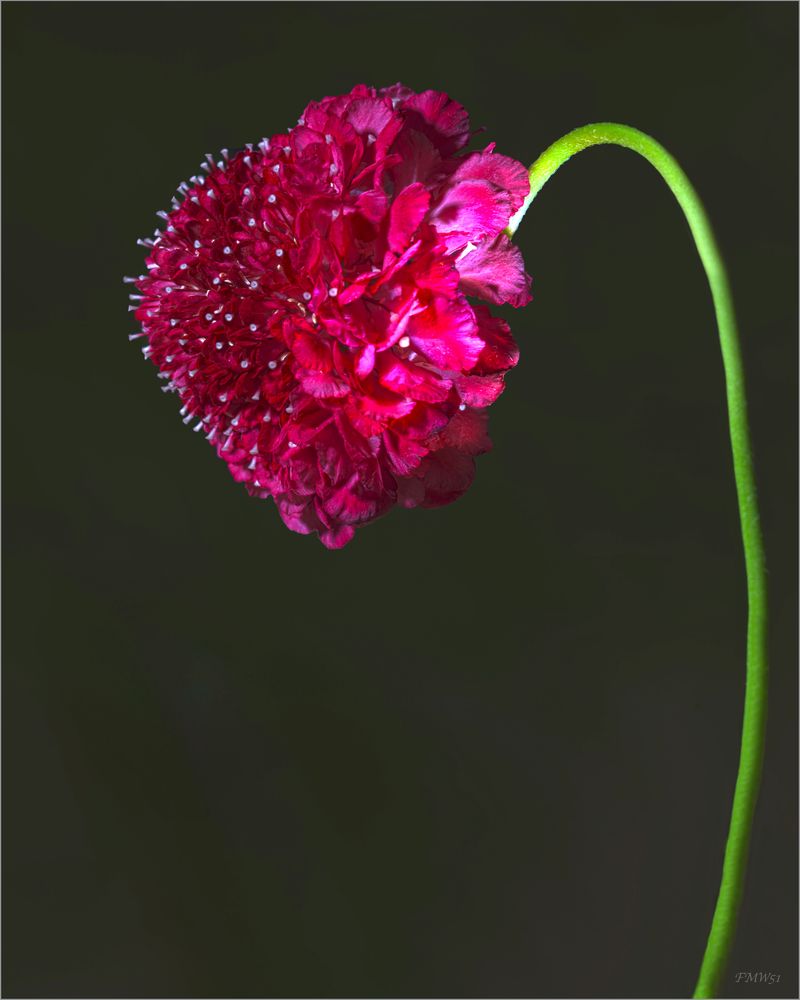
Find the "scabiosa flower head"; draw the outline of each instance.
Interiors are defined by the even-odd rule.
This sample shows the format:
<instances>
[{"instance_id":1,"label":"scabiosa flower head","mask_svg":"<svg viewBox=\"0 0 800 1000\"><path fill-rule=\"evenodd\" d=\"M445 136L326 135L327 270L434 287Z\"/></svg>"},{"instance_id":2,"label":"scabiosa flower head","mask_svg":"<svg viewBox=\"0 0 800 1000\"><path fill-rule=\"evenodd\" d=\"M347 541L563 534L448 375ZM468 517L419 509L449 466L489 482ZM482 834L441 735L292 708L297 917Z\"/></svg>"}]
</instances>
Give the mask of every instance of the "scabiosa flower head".
<instances>
[{"instance_id":1,"label":"scabiosa flower head","mask_svg":"<svg viewBox=\"0 0 800 1000\"><path fill-rule=\"evenodd\" d=\"M502 392L504 373L517 362L518 352L506 323L467 297L521 306L531 299L520 252L502 232L530 189L525 166L493 151L463 152L470 136L467 112L443 92L415 93L400 84L382 90L357 85L349 94L311 103L292 130L202 165L202 173L181 186L161 232L143 243L150 248L134 311L148 342L143 351L166 381L164 389L181 395L183 420L203 432L234 475L255 497L272 497L287 527L302 533L316 532L327 547L340 548L352 538L355 528L382 515L394 505L431 507L452 502L468 488L474 475L474 456L488 449L487 408Z\"/></svg>"}]
</instances>

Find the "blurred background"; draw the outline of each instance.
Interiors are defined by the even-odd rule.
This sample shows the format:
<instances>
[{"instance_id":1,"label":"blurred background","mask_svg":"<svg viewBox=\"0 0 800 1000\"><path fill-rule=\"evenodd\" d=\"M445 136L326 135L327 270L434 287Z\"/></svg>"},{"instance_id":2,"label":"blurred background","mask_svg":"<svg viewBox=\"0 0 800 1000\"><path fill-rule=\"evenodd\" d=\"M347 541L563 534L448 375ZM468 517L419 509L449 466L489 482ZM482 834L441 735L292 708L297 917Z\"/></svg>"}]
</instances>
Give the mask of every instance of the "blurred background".
<instances>
[{"instance_id":1,"label":"blurred background","mask_svg":"<svg viewBox=\"0 0 800 1000\"><path fill-rule=\"evenodd\" d=\"M3 5L5 479L4 807L4 995L21 997L252 996L682 997L692 993L716 896L738 754L744 672L745 592L719 351L709 292L686 225L670 193L645 161L617 148L594 149L564 167L532 207L517 236L534 282L534 303L509 317L523 355L489 424L494 442L467 496L447 509L391 513L338 553L284 529L272 504L249 499L201 437L189 432L137 348L121 276L142 271L142 237L207 151L236 147L292 125L308 101L365 82L447 90L502 152L529 163L558 135L592 120L618 120L649 131L677 156L705 200L729 265L741 326L770 576L772 684L765 774L741 923L724 996L766 995L734 980L736 971L777 973L769 997L797 996L796 372L797 292L797 6L783 3L605 4L470 3L204 4L16 3Z\"/></svg>"}]
</instances>

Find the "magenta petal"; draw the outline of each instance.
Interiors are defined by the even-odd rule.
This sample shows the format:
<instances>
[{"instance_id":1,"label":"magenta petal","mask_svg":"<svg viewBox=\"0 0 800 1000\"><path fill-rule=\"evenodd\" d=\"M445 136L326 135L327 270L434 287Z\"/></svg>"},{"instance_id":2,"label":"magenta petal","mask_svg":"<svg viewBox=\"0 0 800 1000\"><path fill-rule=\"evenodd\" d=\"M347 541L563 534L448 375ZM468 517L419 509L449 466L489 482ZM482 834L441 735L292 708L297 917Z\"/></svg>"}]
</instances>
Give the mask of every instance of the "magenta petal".
<instances>
[{"instance_id":1,"label":"magenta petal","mask_svg":"<svg viewBox=\"0 0 800 1000\"><path fill-rule=\"evenodd\" d=\"M483 376L479 375L467 375L458 377L455 381L460 397L465 405L478 407L486 407L494 403L504 390L504 379L502 373Z\"/></svg>"},{"instance_id":2,"label":"magenta petal","mask_svg":"<svg viewBox=\"0 0 800 1000\"><path fill-rule=\"evenodd\" d=\"M499 371L504 371L516 365L519 359L519 350L511 334L508 324L502 318L493 316L485 306L480 305L473 307L479 335L485 344L471 374L489 374Z\"/></svg>"},{"instance_id":3,"label":"magenta petal","mask_svg":"<svg viewBox=\"0 0 800 1000\"><path fill-rule=\"evenodd\" d=\"M465 300L452 302L442 298L434 298L426 309L413 317L407 328L412 345L435 365L446 371L458 371L469 370L476 362L485 344L478 335L473 312Z\"/></svg>"},{"instance_id":4,"label":"magenta petal","mask_svg":"<svg viewBox=\"0 0 800 1000\"><path fill-rule=\"evenodd\" d=\"M451 502L465 493L473 481L475 470L474 459L452 447L448 447L432 453L421 463L418 472L425 488L425 495L420 505L424 507L437 507Z\"/></svg>"},{"instance_id":5,"label":"magenta petal","mask_svg":"<svg viewBox=\"0 0 800 1000\"><path fill-rule=\"evenodd\" d=\"M481 244L455 261L461 277L461 287L464 292L497 304L509 303L517 308L531 301L531 278L526 274L521 252L504 233L492 240Z\"/></svg>"},{"instance_id":6,"label":"magenta petal","mask_svg":"<svg viewBox=\"0 0 800 1000\"><path fill-rule=\"evenodd\" d=\"M430 220L440 234L461 234L463 238L456 240L453 245L463 245L469 240L479 241L488 236L492 237L506 226L512 214L511 203L507 193L480 179L468 179L454 184L445 191L444 195L431 213Z\"/></svg>"},{"instance_id":7,"label":"magenta petal","mask_svg":"<svg viewBox=\"0 0 800 1000\"><path fill-rule=\"evenodd\" d=\"M357 374L363 378L370 374L374 367L375 359L375 347L370 344L359 351L357 357L358 358L355 368Z\"/></svg>"},{"instance_id":8,"label":"magenta petal","mask_svg":"<svg viewBox=\"0 0 800 1000\"><path fill-rule=\"evenodd\" d=\"M528 171L521 163L508 157L487 150L469 155L458 168L452 178L453 184L470 179L476 179L490 183L494 188L507 194L509 199L512 215L519 208L531 189Z\"/></svg>"},{"instance_id":9,"label":"magenta petal","mask_svg":"<svg viewBox=\"0 0 800 1000\"><path fill-rule=\"evenodd\" d=\"M422 183L414 183L401 191L394 201L391 208L388 239L390 249L396 253L402 253L407 247L410 241L426 214L430 203L430 193Z\"/></svg>"},{"instance_id":10,"label":"magenta petal","mask_svg":"<svg viewBox=\"0 0 800 1000\"><path fill-rule=\"evenodd\" d=\"M320 540L328 549L333 550L339 549L343 547L352 540L356 529L351 525L338 525L330 529L320 531L319 536Z\"/></svg>"},{"instance_id":11,"label":"magenta petal","mask_svg":"<svg viewBox=\"0 0 800 1000\"><path fill-rule=\"evenodd\" d=\"M443 156L449 156L465 145L469 138L469 117L464 107L453 100L445 93L429 90L418 94L413 94L404 101L402 109L403 116L410 125L427 135Z\"/></svg>"}]
</instances>

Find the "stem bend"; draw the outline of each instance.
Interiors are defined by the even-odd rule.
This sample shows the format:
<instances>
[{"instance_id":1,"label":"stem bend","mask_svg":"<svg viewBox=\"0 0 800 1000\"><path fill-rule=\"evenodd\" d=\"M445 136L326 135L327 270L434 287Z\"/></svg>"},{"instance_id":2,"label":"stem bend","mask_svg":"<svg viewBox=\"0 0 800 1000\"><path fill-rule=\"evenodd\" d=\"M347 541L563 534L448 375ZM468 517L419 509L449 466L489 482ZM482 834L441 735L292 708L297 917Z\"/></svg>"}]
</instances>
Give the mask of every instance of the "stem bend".
<instances>
[{"instance_id":1,"label":"stem bend","mask_svg":"<svg viewBox=\"0 0 800 1000\"><path fill-rule=\"evenodd\" d=\"M532 201L554 172L577 152L595 145L611 144L630 149L644 157L662 176L683 210L708 279L715 309L725 376L730 437L746 569L748 608L745 697L740 757L718 898L694 996L700 998L713 997L718 993L731 952L743 890L752 823L760 783L765 737L768 681L767 638L767 598L764 553L758 512L739 338L726 269L702 203L677 161L654 139L633 127L612 123L595 123L578 128L554 142L529 169L531 191L505 232L512 238Z\"/></svg>"}]
</instances>

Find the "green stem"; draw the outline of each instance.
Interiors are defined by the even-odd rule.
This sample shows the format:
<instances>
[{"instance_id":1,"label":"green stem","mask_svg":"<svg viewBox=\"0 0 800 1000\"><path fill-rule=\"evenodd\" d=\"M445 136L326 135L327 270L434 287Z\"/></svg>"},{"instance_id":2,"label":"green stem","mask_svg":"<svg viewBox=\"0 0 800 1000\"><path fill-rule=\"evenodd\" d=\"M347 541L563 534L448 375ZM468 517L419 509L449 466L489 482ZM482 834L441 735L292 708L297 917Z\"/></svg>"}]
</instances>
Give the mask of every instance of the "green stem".
<instances>
[{"instance_id":1,"label":"green stem","mask_svg":"<svg viewBox=\"0 0 800 1000\"><path fill-rule=\"evenodd\" d=\"M657 141L632 127L611 123L595 123L574 130L553 143L530 168L531 193L508 225L507 234L512 237L533 199L556 170L574 154L593 145L613 144L638 152L660 173L682 208L690 228L711 289L716 316L725 375L730 436L746 568L748 603L745 698L740 758L718 897L694 997L714 997L719 990L731 951L743 889L753 816L758 794L764 748L767 701L768 668L766 643L767 605L764 554L758 512L746 404L744 380L736 321L726 270L711 227L699 197L678 163Z\"/></svg>"}]
</instances>

